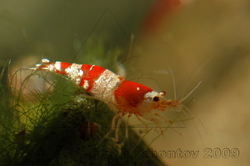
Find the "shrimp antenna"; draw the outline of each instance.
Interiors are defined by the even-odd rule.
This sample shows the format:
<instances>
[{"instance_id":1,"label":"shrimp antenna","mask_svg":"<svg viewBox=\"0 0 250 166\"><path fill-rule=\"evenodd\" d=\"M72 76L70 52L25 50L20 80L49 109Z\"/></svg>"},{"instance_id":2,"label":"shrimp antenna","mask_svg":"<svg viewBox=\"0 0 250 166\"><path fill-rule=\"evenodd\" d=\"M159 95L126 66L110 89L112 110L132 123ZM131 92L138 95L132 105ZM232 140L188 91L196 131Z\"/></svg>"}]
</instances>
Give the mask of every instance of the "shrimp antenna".
<instances>
[{"instance_id":1,"label":"shrimp antenna","mask_svg":"<svg viewBox=\"0 0 250 166\"><path fill-rule=\"evenodd\" d=\"M174 89L174 99L175 101L177 97L176 94L176 84L174 75L170 67L168 67L169 70L172 76L172 78Z\"/></svg>"},{"instance_id":2,"label":"shrimp antenna","mask_svg":"<svg viewBox=\"0 0 250 166\"><path fill-rule=\"evenodd\" d=\"M184 97L179 101L181 103L190 95L196 90L201 83L203 81L201 81L192 89L194 90L192 90Z\"/></svg>"}]
</instances>

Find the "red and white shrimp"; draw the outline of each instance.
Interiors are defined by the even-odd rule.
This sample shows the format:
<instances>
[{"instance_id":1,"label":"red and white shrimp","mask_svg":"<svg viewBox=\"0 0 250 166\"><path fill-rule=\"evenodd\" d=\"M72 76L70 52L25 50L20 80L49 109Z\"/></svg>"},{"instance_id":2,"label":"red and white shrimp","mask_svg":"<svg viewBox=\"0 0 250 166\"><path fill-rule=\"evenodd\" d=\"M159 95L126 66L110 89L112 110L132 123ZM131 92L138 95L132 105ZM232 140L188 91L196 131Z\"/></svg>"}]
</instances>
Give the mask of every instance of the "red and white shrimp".
<instances>
[{"instance_id":1,"label":"red and white shrimp","mask_svg":"<svg viewBox=\"0 0 250 166\"><path fill-rule=\"evenodd\" d=\"M122 117L126 116L129 117L134 114L138 120L145 124L147 129L148 129L147 125L141 118L154 122L159 129L163 132L161 124L167 122L165 123L171 124L172 122L164 117L162 114L166 110L174 108L178 109L182 107L181 103L177 101L173 100L168 100L164 97L166 93L163 91L159 92L155 91L148 87L144 85L134 82L126 80L118 75L107 69L103 68L99 66L84 64L69 63L56 61L57 62L51 62L47 59L42 59L42 64L37 64L35 68L31 68L34 70L47 70L64 75L65 75L79 86L83 87L85 90L99 100L100 100L107 104L112 110L117 111L113 118L111 128L115 133L113 140L116 142L118 141L119 129L121 122ZM126 138L128 135L126 131Z\"/></svg>"}]
</instances>

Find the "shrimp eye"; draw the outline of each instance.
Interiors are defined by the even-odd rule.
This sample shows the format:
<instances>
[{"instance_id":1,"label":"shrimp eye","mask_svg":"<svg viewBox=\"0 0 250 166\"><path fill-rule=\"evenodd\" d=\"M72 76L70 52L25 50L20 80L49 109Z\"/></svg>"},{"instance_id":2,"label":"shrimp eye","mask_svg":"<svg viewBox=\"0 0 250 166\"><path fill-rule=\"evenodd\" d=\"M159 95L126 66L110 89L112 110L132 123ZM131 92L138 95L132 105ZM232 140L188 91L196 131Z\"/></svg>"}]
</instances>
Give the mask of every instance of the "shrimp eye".
<instances>
[{"instance_id":1,"label":"shrimp eye","mask_svg":"<svg viewBox=\"0 0 250 166\"><path fill-rule=\"evenodd\" d=\"M153 97L153 101L159 101L159 97L158 96L154 96L156 97Z\"/></svg>"}]
</instances>

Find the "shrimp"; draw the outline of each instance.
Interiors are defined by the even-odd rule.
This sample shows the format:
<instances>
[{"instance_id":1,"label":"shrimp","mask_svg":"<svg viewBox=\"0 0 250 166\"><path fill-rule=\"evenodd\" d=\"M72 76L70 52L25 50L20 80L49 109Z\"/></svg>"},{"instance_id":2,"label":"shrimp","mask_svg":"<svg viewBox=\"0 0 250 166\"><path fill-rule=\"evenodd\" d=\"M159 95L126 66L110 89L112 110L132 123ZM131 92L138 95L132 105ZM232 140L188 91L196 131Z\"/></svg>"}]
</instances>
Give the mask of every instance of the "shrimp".
<instances>
[{"instance_id":1,"label":"shrimp","mask_svg":"<svg viewBox=\"0 0 250 166\"><path fill-rule=\"evenodd\" d=\"M127 116L127 120L132 115L135 115L139 121L143 123L148 131L148 127L146 123L142 118L143 118L154 123L160 130L163 134L163 129L161 125L164 121L171 125L173 122L164 117L162 113L167 110L172 109L182 109L182 103L175 100L168 100L165 98L166 92L163 91L159 92L155 91L148 87L144 85L131 81L129 81L107 69L98 66L86 64L81 64L62 62L57 61L55 62L51 62L47 59L42 59L42 64L37 64L35 68L29 68L35 70L47 70L52 72L61 74L67 76L70 80L74 81L77 85L82 87L86 92L92 95L97 99L107 104L111 110L115 111L116 113L113 118L111 124L111 130L106 134L106 138L112 132L114 132L114 138L111 139L115 142L119 142L119 127L122 121L122 117ZM128 137L127 130L125 136ZM127 121L126 126L128 125L128 121Z\"/></svg>"}]
</instances>

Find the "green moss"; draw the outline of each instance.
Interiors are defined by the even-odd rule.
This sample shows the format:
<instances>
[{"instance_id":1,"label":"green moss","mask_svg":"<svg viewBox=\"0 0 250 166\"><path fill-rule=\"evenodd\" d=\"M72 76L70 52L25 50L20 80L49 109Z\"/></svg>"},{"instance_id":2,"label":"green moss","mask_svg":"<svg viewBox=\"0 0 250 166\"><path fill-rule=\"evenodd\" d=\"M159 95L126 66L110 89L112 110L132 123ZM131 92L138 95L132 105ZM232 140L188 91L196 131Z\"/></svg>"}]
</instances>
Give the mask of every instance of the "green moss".
<instances>
[{"instance_id":1,"label":"green moss","mask_svg":"<svg viewBox=\"0 0 250 166\"><path fill-rule=\"evenodd\" d=\"M135 165L134 161L142 166L144 162L155 164L160 162L156 159L142 142L137 146L139 138L130 131L130 137L122 148L122 152L119 156L116 145L113 141L106 139L99 145L100 141L103 140L105 134L109 131L110 123L114 114L105 104L94 99L86 98L73 93L67 101L56 102L55 95L48 95L35 104L27 105L19 102L15 105L6 108L1 108L1 138L0 136L1 145L0 162L4 165L79 165ZM85 130L87 133L80 133L79 128L87 122L96 123L98 128L93 135ZM20 120L21 117L27 120ZM89 139L82 139L83 136ZM146 157L151 154L150 158Z\"/></svg>"}]
</instances>

